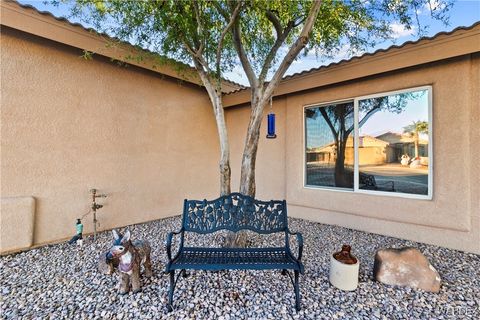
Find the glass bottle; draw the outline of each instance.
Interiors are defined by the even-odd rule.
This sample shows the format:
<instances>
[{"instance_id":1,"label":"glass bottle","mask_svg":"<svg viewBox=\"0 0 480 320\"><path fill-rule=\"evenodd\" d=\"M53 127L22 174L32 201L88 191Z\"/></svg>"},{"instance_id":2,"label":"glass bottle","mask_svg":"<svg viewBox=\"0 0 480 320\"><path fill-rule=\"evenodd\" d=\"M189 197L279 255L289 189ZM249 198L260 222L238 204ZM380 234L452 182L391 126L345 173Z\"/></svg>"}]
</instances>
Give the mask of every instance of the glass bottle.
<instances>
[{"instance_id":1,"label":"glass bottle","mask_svg":"<svg viewBox=\"0 0 480 320\"><path fill-rule=\"evenodd\" d=\"M335 259L342 263L347 264L355 264L357 263L357 259L353 256L351 254L351 246L349 245L343 245L341 251L338 252L333 255Z\"/></svg>"}]
</instances>

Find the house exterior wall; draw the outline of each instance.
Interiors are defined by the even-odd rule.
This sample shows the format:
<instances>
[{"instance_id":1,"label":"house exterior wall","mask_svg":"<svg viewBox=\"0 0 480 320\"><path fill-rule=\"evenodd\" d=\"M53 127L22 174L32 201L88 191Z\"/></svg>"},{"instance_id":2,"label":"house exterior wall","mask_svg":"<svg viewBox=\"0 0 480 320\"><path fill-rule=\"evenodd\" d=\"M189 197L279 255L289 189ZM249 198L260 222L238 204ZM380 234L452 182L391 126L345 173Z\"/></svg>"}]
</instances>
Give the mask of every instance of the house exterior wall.
<instances>
[{"instance_id":1,"label":"house exterior wall","mask_svg":"<svg viewBox=\"0 0 480 320\"><path fill-rule=\"evenodd\" d=\"M478 197L478 182L480 178L478 167L478 153L473 144L479 137L479 100L478 95L480 67L478 53L466 56L349 82L299 93L288 96L286 106L286 172L285 176L286 196L290 215L324 223L339 225L356 229L434 244L456 249L480 253L480 207ZM372 94L416 87L430 84L433 88L433 200L423 200L385 196L361 194L315 188L307 188L303 186L304 154L303 108L307 105L345 99Z\"/></svg>"},{"instance_id":2,"label":"house exterior wall","mask_svg":"<svg viewBox=\"0 0 480 320\"><path fill-rule=\"evenodd\" d=\"M33 244L40 244L70 237L75 233L75 219L89 211L90 201L89 189L95 188L109 197L98 201L106 206L98 211L99 230L103 230L180 214L184 198L211 198L218 195L218 141L215 123L208 97L200 87L183 83L133 66L121 67L105 58L95 56L90 62L80 58L82 51L2 26L1 41L1 75L2 79L1 112L1 201L10 204L1 209L2 229L12 228L19 233L25 232L21 225L7 225L9 215L20 214L12 203L16 198L33 197L35 201ZM91 214L84 219L85 233L92 233L93 227Z\"/></svg>"},{"instance_id":3,"label":"house exterior wall","mask_svg":"<svg viewBox=\"0 0 480 320\"><path fill-rule=\"evenodd\" d=\"M272 106L272 110L276 115L276 128L277 138L273 139L267 139L266 119L261 126L256 167L256 197L262 200L281 199L285 199L285 159L286 151L285 147L286 137L286 99L280 98L274 100ZM245 106L237 108L227 108L225 114L230 142L231 154L232 186L233 191L239 191L240 171L243 151L249 119L250 113L250 108ZM271 110L267 107L264 113L265 120L267 115Z\"/></svg>"},{"instance_id":4,"label":"house exterior wall","mask_svg":"<svg viewBox=\"0 0 480 320\"><path fill-rule=\"evenodd\" d=\"M479 131L480 115L479 94L480 54L473 54L463 57L417 67L299 93L274 100L273 109L277 116L277 139L269 140L263 137L265 120L262 127L257 165L257 196L263 199L278 198L287 200L290 216L391 236L413 240L480 254L480 205L479 201L480 157L474 142L480 139ZM416 87L430 84L433 88L433 200L424 200L383 196L305 187L303 179L304 162L304 141L303 114L304 106L372 94ZM250 110L248 105L225 109L232 148L232 168L234 185L240 174L236 170L240 165L241 153Z\"/></svg>"},{"instance_id":5,"label":"house exterior wall","mask_svg":"<svg viewBox=\"0 0 480 320\"><path fill-rule=\"evenodd\" d=\"M33 213L33 245L69 238L74 231L75 219L89 210L90 201L89 189L95 187L110 197L98 201L106 206L99 211L100 230L181 214L183 198L215 198L218 193L218 141L216 127L207 95L200 88L135 67L120 67L101 57L88 61L81 59L79 50L2 26L1 48L2 77L1 116L1 185L2 206L0 228L5 229L8 221L24 221L4 218L18 213L22 199L33 198L25 212L26 218ZM289 91L274 99L273 110L277 116L277 139L266 139L265 121L262 127L256 167L257 199L287 199L291 216L473 252L480 253L480 153L475 149L480 137L479 127L480 119L480 58L478 52L464 56L344 82L322 86L325 74L309 74L309 85L318 84L317 88L293 93ZM431 84L433 92L433 200L421 200L307 188L303 186L304 153L303 106ZM239 171L250 110L246 105L226 108L226 117L231 146L232 191L238 190L240 175ZM90 215L84 222L87 234L93 231ZM232 93L223 101L235 100ZM17 225L18 232L26 232L21 227Z\"/></svg>"}]
</instances>

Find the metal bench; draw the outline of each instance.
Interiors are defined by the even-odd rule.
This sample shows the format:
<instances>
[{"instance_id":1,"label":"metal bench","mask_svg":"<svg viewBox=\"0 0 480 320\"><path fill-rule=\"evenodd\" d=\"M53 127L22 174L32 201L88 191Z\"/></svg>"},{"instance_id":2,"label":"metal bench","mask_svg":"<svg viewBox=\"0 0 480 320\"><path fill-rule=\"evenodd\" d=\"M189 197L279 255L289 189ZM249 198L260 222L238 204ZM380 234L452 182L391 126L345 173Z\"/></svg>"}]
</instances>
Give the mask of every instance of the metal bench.
<instances>
[{"instance_id":1,"label":"metal bench","mask_svg":"<svg viewBox=\"0 0 480 320\"><path fill-rule=\"evenodd\" d=\"M169 303L168 307L169 311L173 311L173 296L176 283L180 274L185 274L185 269L202 270L226 270L230 269L253 270L280 269L283 275L288 275L292 282L294 288L296 303L296 309L300 311L299 273L304 273L304 267L301 261L303 246L303 239L301 233L292 233L288 228L286 201L260 201L238 193L233 193L211 201L184 200L184 205L181 229L177 232L171 232L167 237L166 247L168 260L166 271L170 276ZM249 248L228 248L196 247L184 246L185 232L194 232L202 234L209 234L220 230L228 230L234 232L249 230L261 234L269 234L281 232L285 234L285 244L279 247ZM296 235L298 244L298 257L294 256L290 248L289 235ZM172 240L175 234L181 236L177 254L172 256ZM288 270L293 270L294 274L293 278ZM175 278L176 270L180 271Z\"/></svg>"}]
</instances>

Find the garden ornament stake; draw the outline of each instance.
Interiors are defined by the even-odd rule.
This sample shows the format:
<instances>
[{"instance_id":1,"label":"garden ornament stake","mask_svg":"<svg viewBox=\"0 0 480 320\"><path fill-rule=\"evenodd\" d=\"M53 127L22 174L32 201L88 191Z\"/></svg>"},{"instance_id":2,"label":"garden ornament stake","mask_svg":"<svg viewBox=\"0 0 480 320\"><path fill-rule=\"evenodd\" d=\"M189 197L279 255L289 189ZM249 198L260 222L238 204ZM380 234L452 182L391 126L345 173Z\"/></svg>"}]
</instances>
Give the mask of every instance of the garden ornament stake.
<instances>
[{"instance_id":1,"label":"garden ornament stake","mask_svg":"<svg viewBox=\"0 0 480 320\"><path fill-rule=\"evenodd\" d=\"M267 131L267 136L265 136L269 139L273 139L277 137L275 133L275 115L272 110L272 95L270 98L270 112L267 116L267 122L268 126Z\"/></svg>"},{"instance_id":2,"label":"garden ornament stake","mask_svg":"<svg viewBox=\"0 0 480 320\"><path fill-rule=\"evenodd\" d=\"M143 264L145 271L145 275L148 277L152 276L152 269L150 256L151 248L148 242L138 240L134 241L130 241L130 232L128 229L122 237L116 230L112 230L113 237L114 241L112 246L105 256L105 261L107 265L111 263L111 267L106 270L110 270L109 274L113 273L113 266L118 264L119 278L120 287L119 288L119 293L124 294L128 293L131 287L134 293L141 291L140 274L141 264Z\"/></svg>"},{"instance_id":3,"label":"garden ornament stake","mask_svg":"<svg viewBox=\"0 0 480 320\"><path fill-rule=\"evenodd\" d=\"M97 194L97 190L95 189L91 189L90 191L92 195L92 203L91 208L93 211L93 215L94 235L94 241L96 240L97 234L97 222L96 213L97 209L99 209L103 207L104 206L96 203L96 198L105 198L108 196L104 194Z\"/></svg>"}]
</instances>

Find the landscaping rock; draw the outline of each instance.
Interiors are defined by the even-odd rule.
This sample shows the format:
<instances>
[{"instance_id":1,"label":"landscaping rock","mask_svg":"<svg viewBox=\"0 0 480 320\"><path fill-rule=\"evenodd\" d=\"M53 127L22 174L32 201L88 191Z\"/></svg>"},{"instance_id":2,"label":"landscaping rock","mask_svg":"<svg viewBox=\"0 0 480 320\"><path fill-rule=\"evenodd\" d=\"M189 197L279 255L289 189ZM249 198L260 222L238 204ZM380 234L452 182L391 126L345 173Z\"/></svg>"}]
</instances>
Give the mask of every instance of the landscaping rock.
<instances>
[{"instance_id":1,"label":"landscaping rock","mask_svg":"<svg viewBox=\"0 0 480 320\"><path fill-rule=\"evenodd\" d=\"M480 319L480 255L329 225L298 219L289 219L289 228L293 231L301 231L304 237L303 261L305 265L305 274L300 277L301 284L302 310L298 314L295 310L293 289L288 276L283 276L279 270L253 271L235 270L214 272L190 271L187 278L180 277L175 291L174 311L169 313L167 308L169 277L164 274L166 256L163 244L169 232L180 228L182 218L178 216L131 226L130 230L138 238L148 240L152 245L154 277L142 279L142 293L119 296L116 288L117 280L115 276L105 275L98 271L98 256L106 251L111 244L111 232L99 232L94 243L92 237L85 237L83 246L72 246L65 243L42 247L25 252L0 257L0 319L12 320L23 319L101 319L104 310L106 319L166 319L213 319L222 316L226 319L268 319L272 314L275 319L375 319ZM435 264L442 276L444 284L440 295L407 287L393 287L374 281L372 272L375 254L379 248L416 246ZM331 253L338 251L338 243L350 243L355 249L355 255L360 262L359 287L353 292L339 290L330 285L328 279L328 270ZM187 245L219 245L218 239L194 233L184 237ZM270 246L284 243L284 236L279 233L268 237L258 236L251 238L255 246ZM296 248L295 237L290 237L292 248ZM220 310L221 315L217 316L216 309ZM176 237L173 244L179 245Z\"/></svg>"},{"instance_id":2,"label":"landscaping rock","mask_svg":"<svg viewBox=\"0 0 480 320\"><path fill-rule=\"evenodd\" d=\"M374 269L374 279L384 284L393 285L404 286L421 289L430 292L439 292L440 289L441 279L435 268L430 264L428 260L417 248L409 247L399 249L382 249L378 251L375 256Z\"/></svg>"}]
</instances>

